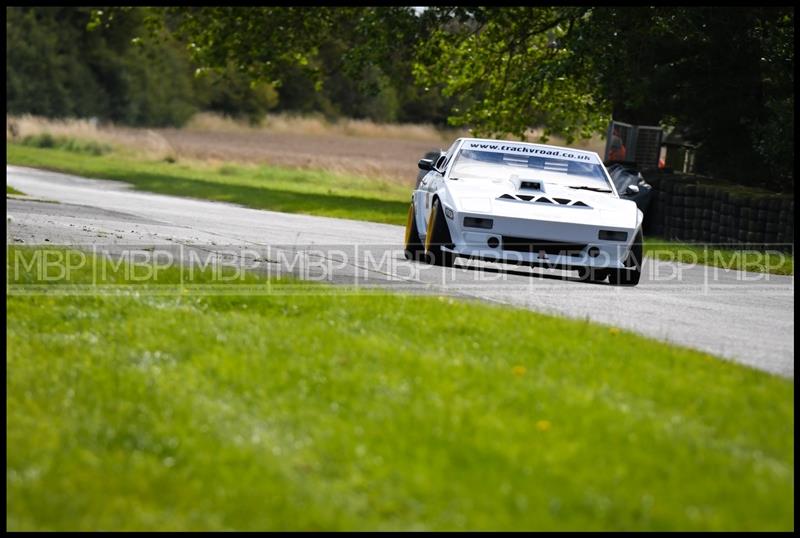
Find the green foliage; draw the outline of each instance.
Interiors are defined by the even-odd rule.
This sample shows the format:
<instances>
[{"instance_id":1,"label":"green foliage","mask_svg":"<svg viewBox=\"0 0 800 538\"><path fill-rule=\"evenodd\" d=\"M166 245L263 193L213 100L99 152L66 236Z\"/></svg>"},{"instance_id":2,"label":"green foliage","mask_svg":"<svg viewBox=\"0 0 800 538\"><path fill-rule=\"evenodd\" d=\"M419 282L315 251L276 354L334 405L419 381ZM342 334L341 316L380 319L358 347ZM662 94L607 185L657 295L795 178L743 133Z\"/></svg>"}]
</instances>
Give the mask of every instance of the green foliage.
<instances>
[{"instance_id":1,"label":"green foliage","mask_svg":"<svg viewBox=\"0 0 800 538\"><path fill-rule=\"evenodd\" d=\"M195 79L195 83L198 99L206 109L218 112L231 117L248 117L253 124L259 123L266 113L277 106L279 98L278 94L273 85L267 82L252 80L237 70L233 64L229 64L224 70L216 71L201 71Z\"/></svg>"},{"instance_id":2,"label":"green foliage","mask_svg":"<svg viewBox=\"0 0 800 538\"><path fill-rule=\"evenodd\" d=\"M112 147L107 144L102 144L95 141L87 140L80 140L75 138L69 137L54 136L48 133L37 135L28 135L19 142L21 145L39 148L51 149L56 148L76 153L96 156L103 155L112 151Z\"/></svg>"},{"instance_id":3,"label":"green foliage","mask_svg":"<svg viewBox=\"0 0 800 538\"><path fill-rule=\"evenodd\" d=\"M794 92L794 9L785 9L760 19L762 24L757 28L757 37L761 41L763 55L759 60L762 76L762 90L764 94L764 107L762 114L753 126L752 140L756 151L769 171L777 180L767 185L792 190L794 167Z\"/></svg>"},{"instance_id":4,"label":"green foliage","mask_svg":"<svg viewBox=\"0 0 800 538\"><path fill-rule=\"evenodd\" d=\"M464 20L452 19L434 31L429 39L420 44L420 60L415 66L416 79L425 86L443 85L443 93L448 96L460 96L460 102L450 119L452 124L469 124L477 134L493 136L511 133L523 139L528 128L544 126L543 140L553 133L572 141L577 134L587 138L607 125L610 109L601 96L593 91L591 78L584 72L571 70L573 52L561 44L569 39L572 29L585 10L573 8L538 8L516 7L500 9L477 8Z\"/></svg>"},{"instance_id":5,"label":"green foliage","mask_svg":"<svg viewBox=\"0 0 800 538\"><path fill-rule=\"evenodd\" d=\"M475 133L489 136L511 134L523 138L528 128L542 127L544 140L554 133L570 141L604 131L609 118L640 124L674 124L699 146L698 169L742 183L792 191L794 149L793 8L757 7L639 7L635 8L577 7L430 7L418 14L411 7L233 7L185 8L7 8L7 111L52 116L96 116L135 125L181 125L195 109L207 108L257 121L266 111L321 112L330 119L345 116L383 121L435 122L471 127Z\"/></svg>"},{"instance_id":6,"label":"green foliage","mask_svg":"<svg viewBox=\"0 0 800 538\"><path fill-rule=\"evenodd\" d=\"M146 8L112 7L92 10L85 8L9 8L7 87L9 113L33 113L52 117L93 116L133 125L181 125L197 109L212 110L258 123L268 110L308 113L323 112L330 120L343 116L386 122L396 121L445 123L450 103L438 92L421 91L414 86L411 70L414 44L425 32L410 7L317 9L274 7L196 8Z\"/></svg>"},{"instance_id":7,"label":"green foliage","mask_svg":"<svg viewBox=\"0 0 800 538\"><path fill-rule=\"evenodd\" d=\"M576 69L587 68L593 73L597 90L614 104L614 117L622 121L649 124L670 121L681 127L688 139L700 145L697 165L702 170L723 178L774 189L792 190L794 142L793 133L794 88L793 83L793 7L641 7L637 8L595 8L576 30L568 44L582 61L576 64Z\"/></svg>"},{"instance_id":8,"label":"green foliage","mask_svg":"<svg viewBox=\"0 0 800 538\"><path fill-rule=\"evenodd\" d=\"M205 7L196 9L171 8L167 11L174 17L177 25L176 35L186 40L193 59L203 67L219 70L225 69L232 62L242 72L255 79L269 82L276 86L280 85L283 71L288 67L303 66L314 72L314 66L310 64L310 58L314 56L320 37L334 31L334 20L338 11L327 8L312 9L289 7Z\"/></svg>"},{"instance_id":9,"label":"green foliage","mask_svg":"<svg viewBox=\"0 0 800 538\"><path fill-rule=\"evenodd\" d=\"M12 113L29 113L53 117L98 117L131 125L181 125L196 111L193 100L189 65L174 41L166 39L160 44L144 42L136 46L132 41L141 30L146 11L129 9L118 11L115 19L91 32L86 29L91 17L90 8L8 8L7 13L8 22L7 47L7 112Z\"/></svg>"},{"instance_id":10,"label":"green foliage","mask_svg":"<svg viewBox=\"0 0 800 538\"><path fill-rule=\"evenodd\" d=\"M80 28L82 19L88 20L88 9L42 8L38 9L7 7L7 69L6 74L7 112L12 114L27 113L48 116L69 116L86 117L105 111L103 105L107 97L98 80L93 74L91 65L82 57L80 44L84 36Z\"/></svg>"},{"instance_id":11,"label":"green foliage","mask_svg":"<svg viewBox=\"0 0 800 538\"><path fill-rule=\"evenodd\" d=\"M194 79L194 69L184 48L163 25L163 12L156 8L107 8L101 18L90 8L8 7L7 12L7 112L14 114L28 113L52 117L95 117L133 126L181 126L200 108L223 110L235 109L238 115L260 115L275 104L276 97L270 88L260 85L251 88L249 79L243 77L217 85Z\"/></svg>"},{"instance_id":12,"label":"green foliage","mask_svg":"<svg viewBox=\"0 0 800 538\"><path fill-rule=\"evenodd\" d=\"M79 252L54 251L48 262L69 256L69 282L89 285L94 277L119 287L104 295L8 295L7 468L7 529L18 530L784 530L793 529L793 382L713 357L589 323L520 310L434 297L365 292L251 276L221 285L246 289L241 294L202 295L203 284L220 284L212 270L165 269L143 282L147 266L133 271L99 256L82 265ZM11 284L26 283L61 288L71 285L50 271L46 282L37 265L15 264L19 257L30 262L35 251L11 247L7 256ZM514 326L515 338L497 338Z\"/></svg>"},{"instance_id":13,"label":"green foliage","mask_svg":"<svg viewBox=\"0 0 800 538\"><path fill-rule=\"evenodd\" d=\"M438 92L421 94L413 89L412 65L414 44L424 37L426 27L409 7L365 8L318 8L313 10L290 7L239 7L227 8L172 9L167 11L175 22L176 34L186 41L193 59L203 71L230 72L232 66L241 76L268 84L280 94L275 110L307 113L321 112L331 120L341 116L370 119L382 122L402 121L443 123L447 115L447 103Z\"/></svg>"},{"instance_id":14,"label":"green foliage","mask_svg":"<svg viewBox=\"0 0 800 538\"><path fill-rule=\"evenodd\" d=\"M793 8L642 7L638 8L517 8L471 8L439 11L441 19L430 39L420 43L415 71L419 83L429 86L439 83L445 94L460 97L450 121L470 124L476 132L489 135L511 133L521 137L527 127L543 126L545 136L552 132L567 137L602 132L610 117L635 124L677 123L699 147L699 169L736 181L776 189L792 190L794 144L793 127Z\"/></svg>"}]
</instances>

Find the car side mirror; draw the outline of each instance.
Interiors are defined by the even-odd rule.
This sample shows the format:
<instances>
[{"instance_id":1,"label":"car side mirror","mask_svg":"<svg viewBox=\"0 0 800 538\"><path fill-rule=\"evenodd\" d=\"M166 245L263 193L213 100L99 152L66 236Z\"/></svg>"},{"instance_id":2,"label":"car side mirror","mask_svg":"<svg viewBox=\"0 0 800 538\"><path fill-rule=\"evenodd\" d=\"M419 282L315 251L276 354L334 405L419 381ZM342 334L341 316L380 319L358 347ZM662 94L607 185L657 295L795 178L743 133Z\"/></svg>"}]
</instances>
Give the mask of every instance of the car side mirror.
<instances>
[{"instance_id":1,"label":"car side mirror","mask_svg":"<svg viewBox=\"0 0 800 538\"><path fill-rule=\"evenodd\" d=\"M640 191L639 187L636 185L629 185L625 190L625 194L628 195L635 195L639 193Z\"/></svg>"},{"instance_id":2,"label":"car side mirror","mask_svg":"<svg viewBox=\"0 0 800 538\"><path fill-rule=\"evenodd\" d=\"M420 170L429 171L434 168L433 167L433 161L429 159L421 159L418 163L418 167Z\"/></svg>"}]
</instances>

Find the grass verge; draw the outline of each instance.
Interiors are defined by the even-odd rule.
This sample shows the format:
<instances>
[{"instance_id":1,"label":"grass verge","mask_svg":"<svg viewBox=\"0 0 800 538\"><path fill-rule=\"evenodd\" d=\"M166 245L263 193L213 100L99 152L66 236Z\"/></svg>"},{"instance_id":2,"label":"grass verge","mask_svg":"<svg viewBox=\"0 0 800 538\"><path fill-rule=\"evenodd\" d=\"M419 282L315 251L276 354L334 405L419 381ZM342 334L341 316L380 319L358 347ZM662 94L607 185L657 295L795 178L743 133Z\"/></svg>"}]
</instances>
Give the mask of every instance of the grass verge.
<instances>
[{"instance_id":1,"label":"grass verge","mask_svg":"<svg viewBox=\"0 0 800 538\"><path fill-rule=\"evenodd\" d=\"M7 185L7 194L20 195L24 195L24 193L16 189L11 186Z\"/></svg>"},{"instance_id":2,"label":"grass verge","mask_svg":"<svg viewBox=\"0 0 800 538\"><path fill-rule=\"evenodd\" d=\"M127 181L142 190L167 194L238 203L252 208L405 225L411 187L382 180L337 174L319 170L290 169L270 166L223 164L214 166L197 162L173 162L148 160L123 152L88 153L84 145L56 137L57 146L39 147L7 143L7 163L47 169L89 177ZM664 240L659 238L647 238L644 253L665 260L674 260L749 271L793 275L793 257L789 254L766 253L760 247L750 250L717 248L707 251L703 246ZM30 143L41 144L41 136Z\"/></svg>"},{"instance_id":3,"label":"grass verge","mask_svg":"<svg viewBox=\"0 0 800 538\"><path fill-rule=\"evenodd\" d=\"M53 170L89 177L127 181L138 189L153 192L237 203L253 208L404 225L410 194L409 187L375 179L336 174L324 171L291 169L269 166L224 164L214 166L198 162L172 162L145 160L123 152L115 152L99 155L91 155L62 148L43 148L7 143L7 163Z\"/></svg>"},{"instance_id":4,"label":"grass verge","mask_svg":"<svg viewBox=\"0 0 800 538\"><path fill-rule=\"evenodd\" d=\"M785 275L793 275L793 255L788 253L776 250L763 250L763 246L755 245L749 250L746 245L736 249L727 248L723 245L711 245L695 244L664 240L657 238L645 238L644 255L661 260L676 261L692 264L700 264L727 269Z\"/></svg>"},{"instance_id":5,"label":"grass verge","mask_svg":"<svg viewBox=\"0 0 800 538\"><path fill-rule=\"evenodd\" d=\"M290 293L299 283L248 276L243 283L271 285L272 295L180 293L178 269L159 272L159 284L176 293L149 294L142 283L120 287L116 293L95 296L15 295L13 285L7 301L7 529L301 530L330 529L788 530L793 528L793 382L692 351L595 324L450 299L371 292L352 293L319 284L312 295ZM7 255L11 283L57 285L38 272L31 249L11 247ZM128 266L96 259L70 272L70 283L90 283L96 274L126 285ZM210 283L214 277L206 270L194 282ZM513 326L515 338L497 338Z\"/></svg>"},{"instance_id":6,"label":"grass verge","mask_svg":"<svg viewBox=\"0 0 800 538\"><path fill-rule=\"evenodd\" d=\"M102 144L95 141L85 141L71 137L59 136L54 136L48 133L27 136L19 142L20 145L38 148L49 149L63 149L70 152L97 156L112 152L112 147L107 144Z\"/></svg>"}]
</instances>

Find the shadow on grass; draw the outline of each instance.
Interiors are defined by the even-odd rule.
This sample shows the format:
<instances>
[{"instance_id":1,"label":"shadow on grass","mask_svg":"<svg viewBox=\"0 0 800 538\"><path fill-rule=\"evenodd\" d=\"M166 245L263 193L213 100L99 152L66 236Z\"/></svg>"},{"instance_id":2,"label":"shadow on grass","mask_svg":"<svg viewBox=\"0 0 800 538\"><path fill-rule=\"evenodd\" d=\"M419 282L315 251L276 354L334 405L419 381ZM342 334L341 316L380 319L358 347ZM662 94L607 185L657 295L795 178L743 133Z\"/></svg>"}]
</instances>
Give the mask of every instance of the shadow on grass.
<instances>
[{"instance_id":1,"label":"shadow on grass","mask_svg":"<svg viewBox=\"0 0 800 538\"><path fill-rule=\"evenodd\" d=\"M298 213L363 220L394 224L405 224L408 202L395 201L334 194L302 193L264 187L257 187L215 183L201 180L195 180L167 175L144 172L130 171L123 177L110 178L128 182L134 185L137 189L164 194L184 196L235 203L254 208L293 213Z\"/></svg>"}]
</instances>

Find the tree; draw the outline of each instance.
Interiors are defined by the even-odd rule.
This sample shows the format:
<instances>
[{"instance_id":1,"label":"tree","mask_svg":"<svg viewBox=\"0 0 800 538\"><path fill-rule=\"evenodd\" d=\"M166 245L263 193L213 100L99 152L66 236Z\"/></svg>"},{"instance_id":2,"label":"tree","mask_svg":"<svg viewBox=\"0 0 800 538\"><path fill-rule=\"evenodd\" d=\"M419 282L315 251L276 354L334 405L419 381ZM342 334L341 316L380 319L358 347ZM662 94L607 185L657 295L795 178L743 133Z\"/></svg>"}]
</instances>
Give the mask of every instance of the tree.
<instances>
[{"instance_id":1,"label":"tree","mask_svg":"<svg viewBox=\"0 0 800 538\"><path fill-rule=\"evenodd\" d=\"M228 64L225 69L217 71L203 71L200 76L195 77L194 83L197 102L197 106L209 110L229 116L246 118L253 124L258 124L266 113L277 106L279 98L276 89L268 82L253 82L233 64Z\"/></svg>"},{"instance_id":2,"label":"tree","mask_svg":"<svg viewBox=\"0 0 800 538\"><path fill-rule=\"evenodd\" d=\"M587 137L605 127L610 116L610 104L592 88L590 73L585 69L575 70L574 52L564 45L587 12L585 8L547 8L516 7L503 9L475 8L439 12L439 25L427 40L420 43L415 71L419 83L425 86L440 86L446 96L459 96L460 101L450 119L453 124L470 124L475 132L491 136L511 133L523 139L529 127L544 126L544 140L551 134L559 134L571 140L577 135Z\"/></svg>"},{"instance_id":3,"label":"tree","mask_svg":"<svg viewBox=\"0 0 800 538\"><path fill-rule=\"evenodd\" d=\"M568 138L603 131L609 118L640 124L670 124L682 126L689 139L700 145L698 164L711 174L741 182L791 190L793 171L793 8L644 7L640 8L537 8L489 8L441 9L437 13L439 23L430 40L419 44L416 72L420 85L440 85L444 94L459 97L450 121L470 124L477 133L492 135L510 133L523 138L528 127L545 126L545 136L552 132Z\"/></svg>"},{"instance_id":4,"label":"tree","mask_svg":"<svg viewBox=\"0 0 800 538\"><path fill-rule=\"evenodd\" d=\"M180 125L195 111L191 72L187 58L168 35L163 35L161 43L135 41L145 23L147 12L129 9L117 11L94 31L86 31L92 17L92 9L86 8L21 7L7 9L7 110L11 113L30 113L53 117L98 117L132 125Z\"/></svg>"},{"instance_id":5,"label":"tree","mask_svg":"<svg viewBox=\"0 0 800 538\"><path fill-rule=\"evenodd\" d=\"M321 111L331 118L343 115L386 121L445 121L491 136L511 134L524 139L530 127L543 127L543 140L553 133L571 140L604 131L611 117L631 123L677 125L700 146L698 164L712 174L750 184L790 189L793 175L794 47L793 7L665 7L617 8L561 7L430 7L419 13L407 6L324 8L281 7L61 8L8 8L7 75L8 110L58 115L97 115L134 124L180 124L196 106L257 118L267 110ZM207 81L186 82L192 69Z\"/></svg>"},{"instance_id":6,"label":"tree","mask_svg":"<svg viewBox=\"0 0 800 538\"><path fill-rule=\"evenodd\" d=\"M12 113L29 113L50 116L88 116L96 112L105 99L97 99L103 92L90 66L81 60L81 31L70 20L69 14L62 8L40 9L7 7L7 112Z\"/></svg>"},{"instance_id":7,"label":"tree","mask_svg":"<svg viewBox=\"0 0 800 538\"><path fill-rule=\"evenodd\" d=\"M689 139L700 145L698 164L710 173L741 182L776 188L791 188L793 153L793 8L715 7L595 8L573 35L568 45L576 52L575 57L591 60L597 90L614 104L613 115L618 120L647 124L670 123L681 126Z\"/></svg>"},{"instance_id":8,"label":"tree","mask_svg":"<svg viewBox=\"0 0 800 538\"><path fill-rule=\"evenodd\" d=\"M413 114L438 101L441 109L443 100L435 94L422 95L406 90L414 85L412 72L414 44L425 34L425 25L409 7L361 8L236 7L232 8L170 8L167 13L175 21L175 34L186 42L193 59L201 70L221 71L231 65L253 81L267 81L281 94L277 109L307 112L321 110L329 116L367 117L379 121L428 120ZM445 112L440 110L432 116L441 121Z\"/></svg>"},{"instance_id":9,"label":"tree","mask_svg":"<svg viewBox=\"0 0 800 538\"><path fill-rule=\"evenodd\" d=\"M302 67L312 71L317 71L311 61L316 54L323 37L335 31L334 22L359 8L343 8L339 11L328 8L311 9L299 7L215 7L181 8L167 8L167 13L175 23L175 35L187 44L193 60L199 65L199 69L225 70L231 63L241 72L256 80L269 82L279 88L283 74L292 68Z\"/></svg>"}]
</instances>

